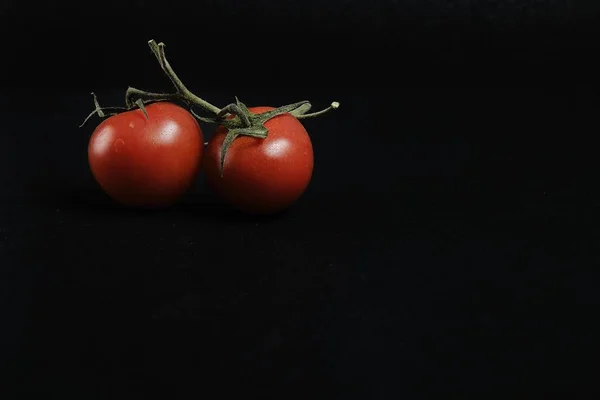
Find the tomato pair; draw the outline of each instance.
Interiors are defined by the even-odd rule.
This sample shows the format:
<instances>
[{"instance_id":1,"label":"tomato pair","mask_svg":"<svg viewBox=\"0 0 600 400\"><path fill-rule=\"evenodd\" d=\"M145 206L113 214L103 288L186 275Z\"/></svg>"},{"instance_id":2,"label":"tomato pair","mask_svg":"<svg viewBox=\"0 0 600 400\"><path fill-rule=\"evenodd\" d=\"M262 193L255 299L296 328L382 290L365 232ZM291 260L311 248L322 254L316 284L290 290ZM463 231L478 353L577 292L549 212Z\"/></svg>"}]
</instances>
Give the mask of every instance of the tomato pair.
<instances>
[{"instance_id":1,"label":"tomato pair","mask_svg":"<svg viewBox=\"0 0 600 400\"><path fill-rule=\"evenodd\" d=\"M89 162L93 175L103 190L116 201L132 207L159 208L174 204L190 187L202 168L206 176L207 183L223 201L242 211L252 213L273 213L287 208L301 196L310 182L313 170L313 150L310 138L301 122L289 113L280 114L266 121L264 125L268 132L265 138L241 135L231 142L222 161L223 144L227 137L228 129L220 125L205 149L202 129L194 116L185 109L171 102L162 101L147 105L142 109L133 109L112 116L100 123L91 136L88 149ZM261 114L274 109L270 107L255 107L248 110L253 114Z\"/></svg>"},{"instance_id":2,"label":"tomato pair","mask_svg":"<svg viewBox=\"0 0 600 400\"><path fill-rule=\"evenodd\" d=\"M104 110L125 110L103 121L95 130L89 143L88 154L91 170L98 183L109 196L125 205L150 208L166 207L177 201L190 188L201 167L206 174L207 182L219 197L235 208L250 213L274 213L287 208L301 196L309 184L313 170L313 151L310 138L299 119L316 117L338 107L339 103L333 102L329 108L308 114L311 104L305 101L276 108L268 107L248 108L236 98L236 102L221 109L193 94L177 76L166 58L164 44L150 40L148 44L164 73L169 77L175 88L175 93L152 93L130 87L126 93L126 107L101 108L94 95L95 109L84 123L93 115L105 116ZM220 125L204 150L203 132L197 120ZM201 107L213 117L201 117L192 111L192 107ZM190 112L170 101L177 100L188 104Z\"/></svg>"}]
</instances>

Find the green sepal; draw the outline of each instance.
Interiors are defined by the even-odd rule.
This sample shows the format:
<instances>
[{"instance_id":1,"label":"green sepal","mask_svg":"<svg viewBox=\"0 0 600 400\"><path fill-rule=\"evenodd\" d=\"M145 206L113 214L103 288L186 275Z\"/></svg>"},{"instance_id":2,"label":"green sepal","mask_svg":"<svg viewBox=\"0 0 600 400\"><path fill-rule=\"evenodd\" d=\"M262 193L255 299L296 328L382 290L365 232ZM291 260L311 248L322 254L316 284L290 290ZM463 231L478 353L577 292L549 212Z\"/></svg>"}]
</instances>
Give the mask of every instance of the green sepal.
<instances>
[{"instance_id":1,"label":"green sepal","mask_svg":"<svg viewBox=\"0 0 600 400\"><path fill-rule=\"evenodd\" d=\"M95 108L95 112L96 111L98 116L102 118L106 116L105 115L100 105L99 104L96 94L93 92L92 91L93 100Z\"/></svg>"},{"instance_id":2,"label":"green sepal","mask_svg":"<svg viewBox=\"0 0 600 400\"><path fill-rule=\"evenodd\" d=\"M257 115L256 121L262 124L271 119L279 115L292 112L307 104L311 104L307 101L299 102L283 106L273 110L262 113Z\"/></svg>"},{"instance_id":3,"label":"green sepal","mask_svg":"<svg viewBox=\"0 0 600 400\"><path fill-rule=\"evenodd\" d=\"M239 101L239 100L236 95L235 99L236 101L236 105L238 106L241 111L250 117L253 115L245 104Z\"/></svg>"},{"instance_id":4,"label":"green sepal","mask_svg":"<svg viewBox=\"0 0 600 400\"><path fill-rule=\"evenodd\" d=\"M295 117L298 117L305 114L310 110L312 106L311 103L307 103L293 110L288 113Z\"/></svg>"},{"instance_id":5,"label":"green sepal","mask_svg":"<svg viewBox=\"0 0 600 400\"><path fill-rule=\"evenodd\" d=\"M95 108L85 119L81 125L79 125L79 128L82 128L92 116L97 115L102 118L108 116L112 116L117 114L115 112L106 114L103 110L118 110L127 111L129 108L117 107L109 107L101 108L97 99L97 97L94 92L92 92L93 100Z\"/></svg>"},{"instance_id":6,"label":"green sepal","mask_svg":"<svg viewBox=\"0 0 600 400\"><path fill-rule=\"evenodd\" d=\"M143 113L145 115L146 119L148 119L148 115L146 109L144 105L144 101L140 98L139 98L135 101L135 105L137 105Z\"/></svg>"},{"instance_id":7,"label":"green sepal","mask_svg":"<svg viewBox=\"0 0 600 400\"><path fill-rule=\"evenodd\" d=\"M230 129L227 134L222 144L221 149L220 165L221 169L221 178L224 174L224 165L225 159L227 152L235 139L241 135L264 139L267 137L268 132L267 128L261 125L256 125L256 126L237 128Z\"/></svg>"},{"instance_id":8,"label":"green sepal","mask_svg":"<svg viewBox=\"0 0 600 400\"><path fill-rule=\"evenodd\" d=\"M227 134L222 144L221 149L220 165L221 169L221 177L223 177L224 165L225 159L227 152L234 140L238 137L239 133L236 133L235 130L230 130Z\"/></svg>"},{"instance_id":9,"label":"green sepal","mask_svg":"<svg viewBox=\"0 0 600 400\"><path fill-rule=\"evenodd\" d=\"M261 125L255 125L255 126L244 128L246 127L234 129L232 130L234 131L240 135L248 136L262 139L266 138L268 134L268 130L265 126Z\"/></svg>"},{"instance_id":10,"label":"green sepal","mask_svg":"<svg viewBox=\"0 0 600 400\"><path fill-rule=\"evenodd\" d=\"M239 105L235 103L231 103L220 110L220 111L216 116L217 119L225 119L227 114L231 114L235 116L239 121L242 127L248 127L252 126L250 119L250 114L248 111L244 111Z\"/></svg>"}]
</instances>

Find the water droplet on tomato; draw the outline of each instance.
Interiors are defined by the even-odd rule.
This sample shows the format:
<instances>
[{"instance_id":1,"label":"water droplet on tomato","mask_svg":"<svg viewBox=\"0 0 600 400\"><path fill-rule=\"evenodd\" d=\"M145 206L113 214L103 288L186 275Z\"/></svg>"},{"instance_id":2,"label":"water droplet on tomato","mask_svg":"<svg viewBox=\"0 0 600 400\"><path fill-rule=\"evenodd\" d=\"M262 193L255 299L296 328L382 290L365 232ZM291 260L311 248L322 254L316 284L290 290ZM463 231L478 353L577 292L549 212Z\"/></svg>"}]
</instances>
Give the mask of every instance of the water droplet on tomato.
<instances>
[{"instance_id":1,"label":"water droplet on tomato","mask_svg":"<svg viewBox=\"0 0 600 400\"><path fill-rule=\"evenodd\" d=\"M176 140L179 130L179 125L171 121L167 121L167 122L161 125L159 129L160 129L160 135L157 136L156 139L157 144L169 144Z\"/></svg>"},{"instance_id":2,"label":"water droplet on tomato","mask_svg":"<svg viewBox=\"0 0 600 400\"><path fill-rule=\"evenodd\" d=\"M119 138L114 142L113 147L114 151L118 153L119 152L121 152L125 145L125 144L124 140Z\"/></svg>"}]
</instances>

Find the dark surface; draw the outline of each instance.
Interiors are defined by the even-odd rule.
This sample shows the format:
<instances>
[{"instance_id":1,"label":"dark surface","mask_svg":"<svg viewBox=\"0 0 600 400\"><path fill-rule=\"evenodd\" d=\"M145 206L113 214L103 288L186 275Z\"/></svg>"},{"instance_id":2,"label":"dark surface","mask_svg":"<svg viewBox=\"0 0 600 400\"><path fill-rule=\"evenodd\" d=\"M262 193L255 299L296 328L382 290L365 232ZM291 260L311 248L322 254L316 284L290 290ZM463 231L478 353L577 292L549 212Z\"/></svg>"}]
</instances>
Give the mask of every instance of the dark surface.
<instances>
[{"instance_id":1,"label":"dark surface","mask_svg":"<svg viewBox=\"0 0 600 400\"><path fill-rule=\"evenodd\" d=\"M594 396L597 373L598 241L598 161L595 143L600 105L592 62L584 63L593 49L593 5L541 2L464 4L460 2L376 2L370 7L335 2L318 12L285 3L276 21L253 32L290 31L306 22L306 41L337 29L340 53L293 62L294 51L280 45L280 64L246 62L247 72L271 77L267 84L229 78L220 87L214 73L233 73L233 63L218 63L212 47L203 53L184 51L192 43L189 13L176 22L167 18L178 10L160 8L163 28L140 24L104 32L111 6L86 12L74 5L70 10L86 16L79 22L44 6L30 14L31 33L44 31L46 42L37 45L33 35L8 44L22 56L9 58L0 103L0 288L3 320L0 358L8 367L0 398L24 398L27 394L64 399L227 397L234 392L248 398L333 398L390 399L462 394L484 399L502 394L532 398ZM236 95L250 105L278 105L309 98L317 109L337 99L343 106L335 113L305 123L315 146L316 170L307 194L285 214L265 218L241 216L220 205L205 188L202 177L182 202L169 210L150 212L128 210L114 204L97 188L86 163L87 142L97 119L81 130L76 127L92 108L89 92L95 90L102 104L119 104L127 84L155 90L169 87L144 42L152 37L168 43L167 55L190 89L223 106ZM261 14L259 5L240 10L215 4L202 8L208 31L221 15ZM139 1L140 8L124 7L112 26L134 17L145 21L159 10ZM22 7L7 2L0 15L25 26ZM392 59L392 48L423 57ZM386 48L381 66L368 56ZM234 36L237 28L228 28L213 37ZM447 48L448 32L455 32L454 48ZM359 9L374 15L359 23ZM350 37L363 37L352 53ZM42 96L33 89L38 84L46 88ZM340 75L326 75L337 64ZM35 70L29 82L18 81ZM112 62L115 53L126 62ZM112 48L105 44L119 37Z\"/></svg>"}]
</instances>

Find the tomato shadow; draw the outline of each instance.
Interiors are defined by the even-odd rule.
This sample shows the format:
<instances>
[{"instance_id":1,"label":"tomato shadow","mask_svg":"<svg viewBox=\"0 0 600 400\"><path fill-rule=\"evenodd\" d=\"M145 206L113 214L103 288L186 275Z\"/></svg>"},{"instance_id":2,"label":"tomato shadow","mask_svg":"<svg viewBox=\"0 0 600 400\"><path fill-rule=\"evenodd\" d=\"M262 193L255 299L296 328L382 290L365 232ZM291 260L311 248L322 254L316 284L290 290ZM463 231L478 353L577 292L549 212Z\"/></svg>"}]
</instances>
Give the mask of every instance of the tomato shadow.
<instances>
[{"instance_id":1,"label":"tomato shadow","mask_svg":"<svg viewBox=\"0 0 600 400\"><path fill-rule=\"evenodd\" d=\"M125 206L115 201L104 193L96 190L80 188L69 193L65 193L63 204L66 208L79 212L103 214L126 214L145 215L156 214L158 210L138 208L133 208Z\"/></svg>"},{"instance_id":2,"label":"tomato shadow","mask_svg":"<svg viewBox=\"0 0 600 400\"><path fill-rule=\"evenodd\" d=\"M284 219L290 211L286 210L272 214L248 214L231 207L221 201L213 195L209 193L204 194L187 199L171 207L172 211L179 213L183 213L206 219L210 219L217 222L221 222L229 224L250 224L274 222Z\"/></svg>"},{"instance_id":3,"label":"tomato shadow","mask_svg":"<svg viewBox=\"0 0 600 400\"><path fill-rule=\"evenodd\" d=\"M90 189L86 190L78 189L66 194L62 203L68 208L78 212L105 215L134 215L139 216L165 214L181 215L230 224L246 224L275 222L285 218L289 211L285 210L277 213L264 215L258 214L248 214L235 209L220 201L217 197L210 193L191 193L187 195L180 201L170 207L157 209L131 208L118 203L102 192Z\"/></svg>"}]
</instances>

